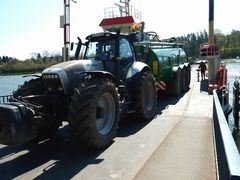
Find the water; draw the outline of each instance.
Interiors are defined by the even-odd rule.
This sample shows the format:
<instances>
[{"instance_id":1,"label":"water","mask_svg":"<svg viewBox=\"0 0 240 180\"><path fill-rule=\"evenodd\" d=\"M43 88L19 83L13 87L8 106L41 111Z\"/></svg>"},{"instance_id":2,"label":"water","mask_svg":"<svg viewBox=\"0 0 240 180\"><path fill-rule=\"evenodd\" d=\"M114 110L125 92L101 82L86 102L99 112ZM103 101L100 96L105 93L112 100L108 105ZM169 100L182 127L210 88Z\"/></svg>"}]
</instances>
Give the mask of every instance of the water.
<instances>
[{"instance_id":1,"label":"water","mask_svg":"<svg viewBox=\"0 0 240 180\"><path fill-rule=\"evenodd\" d=\"M7 95L12 95L12 92L15 90L17 90L18 86L23 84L25 81L29 81L30 79L34 78L33 76L29 77L22 77L25 75L13 75L9 76L0 76L0 96Z\"/></svg>"},{"instance_id":2,"label":"water","mask_svg":"<svg viewBox=\"0 0 240 180\"><path fill-rule=\"evenodd\" d=\"M237 77L240 77L240 63L228 63L226 67L228 70L228 74L229 90L229 100L231 107L233 104L232 105L233 100L233 86L234 82ZM234 129L234 120L233 113L231 113L228 118L229 118L229 123L228 123L231 130L237 146L240 153L240 132L238 130Z\"/></svg>"},{"instance_id":3,"label":"water","mask_svg":"<svg viewBox=\"0 0 240 180\"><path fill-rule=\"evenodd\" d=\"M226 67L228 71L228 75L229 89L229 101L232 107L233 93L233 85L236 77L240 77L240 63L228 63ZM229 116L229 125L232 130L234 126L234 124L233 113L232 115L232 112Z\"/></svg>"}]
</instances>

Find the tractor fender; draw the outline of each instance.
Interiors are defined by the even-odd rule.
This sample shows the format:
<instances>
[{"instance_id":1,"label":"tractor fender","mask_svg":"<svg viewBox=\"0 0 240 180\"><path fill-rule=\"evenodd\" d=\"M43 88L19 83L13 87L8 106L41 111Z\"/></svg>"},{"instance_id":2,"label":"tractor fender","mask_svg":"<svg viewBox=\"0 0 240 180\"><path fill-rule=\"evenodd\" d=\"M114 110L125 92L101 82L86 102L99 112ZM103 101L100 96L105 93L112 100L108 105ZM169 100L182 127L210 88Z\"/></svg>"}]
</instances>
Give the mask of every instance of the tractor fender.
<instances>
[{"instance_id":1,"label":"tractor fender","mask_svg":"<svg viewBox=\"0 0 240 180\"><path fill-rule=\"evenodd\" d=\"M150 67L144 63L142 62L134 62L130 68L129 69L127 73L126 78L127 79L132 77L138 73L144 71L151 71Z\"/></svg>"},{"instance_id":2,"label":"tractor fender","mask_svg":"<svg viewBox=\"0 0 240 180\"><path fill-rule=\"evenodd\" d=\"M173 74L177 72L178 69L182 69L178 66L174 66L172 69L172 72Z\"/></svg>"},{"instance_id":3,"label":"tractor fender","mask_svg":"<svg viewBox=\"0 0 240 180\"><path fill-rule=\"evenodd\" d=\"M181 70L180 66L174 66L172 69L171 78L171 82L174 78L176 73L179 69Z\"/></svg>"},{"instance_id":4,"label":"tractor fender","mask_svg":"<svg viewBox=\"0 0 240 180\"><path fill-rule=\"evenodd\" d=\"M181 70L185 68L185 64L180 64L179 66Z\"/></svg>"},{"instance_id":5,"label":"tractor fender","mask_svg":"<svg viewBox=\"0 0 240 180\"><path fill-rule=\"evenodd\" d=\"M184 64L187 68L191 69L191 64L188 62L184 63Z\"/></svg>"},{"instance_id":6,"label":"tractor fender","mask_svg":"<svg viewBox=\"0 0 240 180\"><path fill-rule=\"evenodd\" d=\"M185 65L184 66L188 67L188 66L191 64L187 62L183 64Z\"/></svg>"}]
</instances>

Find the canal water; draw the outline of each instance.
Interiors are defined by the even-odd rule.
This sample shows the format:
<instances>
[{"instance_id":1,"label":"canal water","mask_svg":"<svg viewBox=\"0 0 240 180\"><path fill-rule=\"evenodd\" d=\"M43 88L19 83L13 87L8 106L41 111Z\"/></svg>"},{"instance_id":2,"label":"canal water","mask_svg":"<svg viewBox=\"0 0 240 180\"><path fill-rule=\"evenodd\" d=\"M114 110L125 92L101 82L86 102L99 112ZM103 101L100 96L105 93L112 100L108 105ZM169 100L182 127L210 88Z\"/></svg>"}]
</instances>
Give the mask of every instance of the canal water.
<instances>
[{"instance_id":1,"label":"canal water","mask_svg":"<svg viewBox=\"0 0 240 180\"><path fill-rule=\"evenodd\" d=\"M9 76L0 76L0 96L7 95L11 95L14 90L17 90L18 86L23 84L25 81L29 81L30 79L35 78L32 76L24 77L24 75L13 75ZM228 71L229 92L229 97L230 103L232 106L233 92L233 84L235 80L235 78L240 77L240 63L227 63L226 67ZM229 126L231 130L236 141L237 145L240 151L240 134L238 131L234 131L234 119L232 113L229 116Z\"/></svg>"},{"instance_id":2,"label":"canal water","mask_svg":"<svg viewBox=\"0 0 240 180\"><path fill-rule=\"evenodd\" d=\"M28 81L33 78L33 76L29 77L24 77L24 75L12 75L8 76L0 76L0 96L7 95L11 95L14 90L17 90L18 86L23 84L26 81Z\"/></svg>"},{"instance_id":3,"label":"canal water","mask_svg":"<svg viewBox=\"0 0 240 180\"><path fill-rule=\"evenodd\" d=\"M228 63L226 67L228 71L228 73L227 71L228 75L229 91L229 100L231 105L232 105L233 99L233 86L235 79L240 77L240 63ZM232 112L229 117L229 124L231 128L231 130L234 126L234 124Z\"/></svg>"},{"instance_id":4,"label":"canal water","mask_svg":"<svg viewBox=\"0 0 240 180\"><path fill-rule=\"evenodd\" d=\"M233 98L233 85L236 78L240 78L240 63L227 63L226 67L228 71L228 75L229 91L229 101L231 106L232 106ZM239 151L240 153L240 132L236 129L234 127L234 119L233 114L232 112L229 116L229 126L232 132L232 134L234 138Z\"/></svg>"}]
</instances>

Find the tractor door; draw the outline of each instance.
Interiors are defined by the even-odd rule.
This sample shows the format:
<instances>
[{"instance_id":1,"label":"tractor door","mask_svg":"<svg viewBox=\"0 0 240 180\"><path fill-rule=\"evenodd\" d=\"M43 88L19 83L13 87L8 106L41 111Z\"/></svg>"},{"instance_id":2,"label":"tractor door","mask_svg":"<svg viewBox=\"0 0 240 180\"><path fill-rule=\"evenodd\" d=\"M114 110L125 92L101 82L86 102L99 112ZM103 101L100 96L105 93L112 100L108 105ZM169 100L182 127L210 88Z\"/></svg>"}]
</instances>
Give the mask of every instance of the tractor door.
<instances>
[{"instance_id":1,"label":"tractor door","mask_svg":"<svg viewBox=\"0 0 240 180\"><path fill-rule=\"evenodd\" d=\"M129 69L132 65L134 61L135 58L133 48L130 44L128 40L125 38L121 38L119 44L119 50L120 60L121 58L120 63L120 77L121 79L125 79L127 73Z\"/></svg>"}]
</instances>

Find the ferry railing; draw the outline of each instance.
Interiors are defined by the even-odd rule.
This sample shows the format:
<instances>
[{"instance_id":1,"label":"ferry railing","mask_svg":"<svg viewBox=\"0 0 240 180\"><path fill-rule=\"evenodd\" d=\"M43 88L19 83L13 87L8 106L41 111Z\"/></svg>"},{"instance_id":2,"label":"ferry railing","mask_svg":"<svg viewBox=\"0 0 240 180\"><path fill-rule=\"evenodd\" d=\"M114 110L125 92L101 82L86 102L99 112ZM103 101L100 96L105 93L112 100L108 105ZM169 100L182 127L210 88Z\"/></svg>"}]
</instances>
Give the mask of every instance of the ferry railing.
<instances>
[{"instance_id":1,"label":"ferry railing","mask_svg":"<svg viewBox=\"0 0 240 180\"><path fill-rule=\"evenodd\" d=\"M239 119L240 103L240 91L239 78L234 81L233 92L233 110L234 124L238 131L239 129Z\"/></svg>"},{"instance_id":2,"label":"ferry railing","mask_svg":"<svg viewBox=\"0 0 240 180\"><path fill-rule=\"evenodd\" d=\"M10 101L8 100L13 96L11 95L7 95L3 96L0 96L0 104L6 103Z\"/></svg>"},{"instance_id":3,"label":"ferry railing","mask_svg":"<svg viewBox=\"0 0 240 180\"><path fill-rule=\"evenodd\" d=\"M137 21L141 21L141 12L134 7L130 5L129 14L127 14L127 11L121 8L117 7L109 7L104 9L104 17L107 18L112 18L123 17L128 16L130 15L131 17L132 15L136 22Z\"/></svg>"},{"instance_id":4,"label":"ferry railing","mask_svg":"<svg viewBox=\"0 0 240 180\"><path fill-rule=\"evenodd\" d=\"M219 180L229 180L240 179L240 156L234 140L233 138L226 119L217 94L216 90L214 90L213 95L213 125L215 140L216 159L217 171L217 175Z\"/></svg>"},{"instance_id":5,"label":"ferry railing","mask_svg":"<svg viewBox=\"0 0 240 180\"><path fill-rule=\"evenodd\" d=\"M225 88L225 89L222 90L221 103L222 107L224 107L225 103L228 103L229 101L229 84L228 82Z\"/></svg>"}]
</instances>

